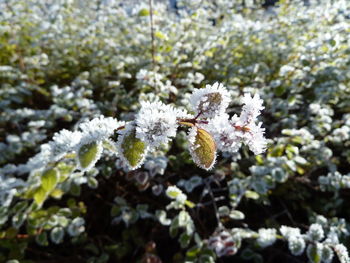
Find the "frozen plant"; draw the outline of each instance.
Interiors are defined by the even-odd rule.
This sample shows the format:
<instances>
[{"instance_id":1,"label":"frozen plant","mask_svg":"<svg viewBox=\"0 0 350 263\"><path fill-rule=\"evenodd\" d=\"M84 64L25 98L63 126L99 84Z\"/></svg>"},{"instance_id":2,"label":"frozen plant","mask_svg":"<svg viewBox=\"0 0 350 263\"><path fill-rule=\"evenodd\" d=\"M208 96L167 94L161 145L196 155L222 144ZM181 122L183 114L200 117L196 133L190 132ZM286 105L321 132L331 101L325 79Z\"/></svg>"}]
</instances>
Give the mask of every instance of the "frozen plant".
<instances>
[{"instance_id":1,"label":"frozen plant","mask_svg":"<svg viewBox=\"0 0 350 263\"><path fill-rule=\"evenodd\" d=\"M266 150L266 141L263 135L264 131L261 127L261 123L256 125L256 119L262 109L262 101L257 94L253 97L245 93L243 100L244 104L241 116L228 120L228 116L225 112L230 102L229 91L221 84L216 83L212 86L208 85L203 89L198 89L194 91L190 100L193 107L194 116L181 109L176 109L172 106L166 105L159 101L141 103L141 108L134 121L126 123L110 117L106 118L102 116L79 124L78 131L71 132L67 130L60 131L54 135L52 141L42 146L42 150L26 164L18 167L19 171L39 170L51 165L51 163L64 159L67 154L75 152L80 171L89 171L100 158L104 147L116 147L117 156L131 169L136 169L142 165L149 151L154 150L160 146L169 143L172 138L176 136L179 125L190 127L188 137L190 153L195 163L200 167L207 170L211 169L215 163L217 152L217 145L219 145L219 150L237 152L242 142L247 144L256 155ZM110 138L114 135L120 133L116 143ZM219 121L226 118L226 122ZM226 140L233 140L228 144ZM233 137L228 139L225 135ZM217 127L221 127L219 131Z\"/></svg>"},{"instance_id":2,"label":"frozen plant","mask_svg":"<svg viewBox=\"0 0 350 263\"><path fill-rule=\"evenodd\" d=\"M257 243L258 243L260 247L264 248L268 246L271 246L276 240L276 229L268 229L261 228L258 232L259 236L257 239Z\"/></svg>"}]
</instances>

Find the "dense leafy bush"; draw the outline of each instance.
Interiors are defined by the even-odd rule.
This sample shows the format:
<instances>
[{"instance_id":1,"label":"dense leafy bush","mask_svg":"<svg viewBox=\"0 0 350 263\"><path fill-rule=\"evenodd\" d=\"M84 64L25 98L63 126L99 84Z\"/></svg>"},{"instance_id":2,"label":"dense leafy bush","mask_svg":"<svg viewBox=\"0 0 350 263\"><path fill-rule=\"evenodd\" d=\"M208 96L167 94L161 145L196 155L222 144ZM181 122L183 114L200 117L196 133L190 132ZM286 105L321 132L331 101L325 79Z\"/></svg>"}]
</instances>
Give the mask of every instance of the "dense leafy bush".
<instances>
[{"instance_id":1,"label":"dense leafy bush","mask_svg":"<svg viewBox=\"0 0 350 263\"><path fill-rule=\"evenodd\" d=\"M0 261L41 262L203 262L228 261L247 262L350 262L348 254L350 205L346 202L350 186L350 4L346 0L308 2L282 1L274 8L264 9L258 6L244 6L233 1L178 1L178 9L172 10L162 3L153 3L152 13L148 1L128 5L127 1L73 1L3 0L0 6ZM239 123L236 115L244 116L250 110L254 111L254 122ZM260 98L264 101L264 108L259 117L268 139L266 152L258 155L266 148L263 130L255 119L262 108ZM223 131L231 139L230 144L220 143ZM223 151L216 159L215 149ZM224 118L211 118L228 113ZM206 150L195 148L198 143Z\"/></svg>"}]
</instances>

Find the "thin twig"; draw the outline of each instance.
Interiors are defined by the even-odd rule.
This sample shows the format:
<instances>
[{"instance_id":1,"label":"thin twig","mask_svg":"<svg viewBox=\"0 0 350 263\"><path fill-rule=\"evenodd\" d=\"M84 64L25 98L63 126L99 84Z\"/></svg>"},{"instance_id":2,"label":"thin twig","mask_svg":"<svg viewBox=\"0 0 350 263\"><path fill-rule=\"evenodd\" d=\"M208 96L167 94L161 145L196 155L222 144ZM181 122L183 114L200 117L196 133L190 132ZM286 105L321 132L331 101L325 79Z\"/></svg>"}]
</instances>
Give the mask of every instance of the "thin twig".
<instances>
[{"instance_id":1,"label":"thin twig","mask_svg":"<svg viewBox=\"0 0 350 263\"><path fill-rule=\"evenodd\" d=\"M222 223L221 223L218 211L217 205L215 199L215 197L212 191L212 189L210 183L212 182L206 182L206 186L209 192L209 194L213 201L213 206L216 218L218 223L218 227L220 228L222 227Z\"/></svg>"},{"instance_id":2,"label":"thin twig","mask_svg":"<svg viewBox=\"0 0 350 263\"><path fill-rule=\"evenodd\" d=\"M153 7L152 0L149 0L150 18L151 36L151 46L152 64L152 68L154 81L154 85L156 86L155 71L155 62L156 64L155 57L155 43L154 32L153 15Z\"/></svg>"}]
</instances>

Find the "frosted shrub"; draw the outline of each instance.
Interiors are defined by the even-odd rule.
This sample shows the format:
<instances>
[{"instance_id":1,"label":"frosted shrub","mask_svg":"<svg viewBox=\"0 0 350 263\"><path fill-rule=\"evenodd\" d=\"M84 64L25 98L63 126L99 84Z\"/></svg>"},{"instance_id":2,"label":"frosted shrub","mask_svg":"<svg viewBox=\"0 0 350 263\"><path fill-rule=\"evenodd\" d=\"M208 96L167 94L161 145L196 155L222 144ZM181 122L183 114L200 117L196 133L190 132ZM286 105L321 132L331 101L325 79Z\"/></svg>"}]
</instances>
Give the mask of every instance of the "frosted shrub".
<instances>
[{"instance_id":1,"label":"frosted shrub","mask_svg":"<svg viewBox=\"0 0 350 263\"><path fill-rule=\"evenodd\" d=\"M126 123L110 117L106 118L102 116L79 124L78 130L73 132L65 130L53 134L53 140L46 144L42 145L40 153L30 159L27 163L10 169L11 173L40 172L50 169L58 170L54 167L58 161L67 158L75 157L77 168L83 172L91 170L100 158L104 147L108 150L112 149L130 169L136 169L142 165L149 151L155 151L159 146L170 143L171 138L175 137L179 125L190 126L188 138L190 151L194 161L197 165L207 170L211 169L215 162L217 149L216 145L219 144L222 151L232 151L231 144L227 149L222 146L228 142L224 134L213 137L210 127L216 127L216 122L223 115L228 116L225 111L229 104L229 92L222 86L217 90L217 82L213 89L209 84L200 95L199 90L195 91L191 98L196 97L197 102L192 104L195 115L191 115L184 110L178 110L173 107L158 101L141 103L141 108L134 121ZM224 126L220 123L222 129L232 129L234 140L230 143L239 145L243 142L248 144L251 149L259 148L257 154L265 150L266 146L266 141L263 135L264 129L253 130L258 115L263 108L258 95L253 98L246 94L243 101L243 111L238 121L227 121ZM111 137L119 133L117 141L113 141ZM238 151L239 147L234 147L234 152ZM257 100L259 104L253 103ZM1 171L6 172L6 168Z\"/></svg>"}]
</instances>

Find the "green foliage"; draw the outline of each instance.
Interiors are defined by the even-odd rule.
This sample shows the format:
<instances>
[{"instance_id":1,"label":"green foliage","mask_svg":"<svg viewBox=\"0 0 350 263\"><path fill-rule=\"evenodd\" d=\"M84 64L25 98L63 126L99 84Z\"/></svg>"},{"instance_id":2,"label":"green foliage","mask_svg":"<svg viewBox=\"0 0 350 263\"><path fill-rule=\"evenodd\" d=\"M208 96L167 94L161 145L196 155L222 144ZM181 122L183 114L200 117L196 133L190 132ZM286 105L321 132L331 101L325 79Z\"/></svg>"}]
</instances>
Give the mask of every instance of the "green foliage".
<instances>
[{"instance_id":1,"label":"green foliage","mask_svg":"<svg viewBox=\"0 0 350 263\"><path fill-rule=\"evenodd\" d=\"M147 149L147 145L142 141L136 137L136 133L135 128L133 128L125 134L122 138L120 142L120 147L123 153L123 155L126 160L132 169L133 168L138 167L142 159L144 159Z\"/></svg>"},{"instance_id":2,"label":"green foliage","mask_svg":"<svg viewBox=\"0 0 350 263\"><path fill-rule=\"evenodd\" d=\"M95 164L99 157L102 150L102 146L100 142L92 142L81 146L79 150L78 151L78 157L79 163L82 169L87 169Z\"/></svg>"}]
</instances>

